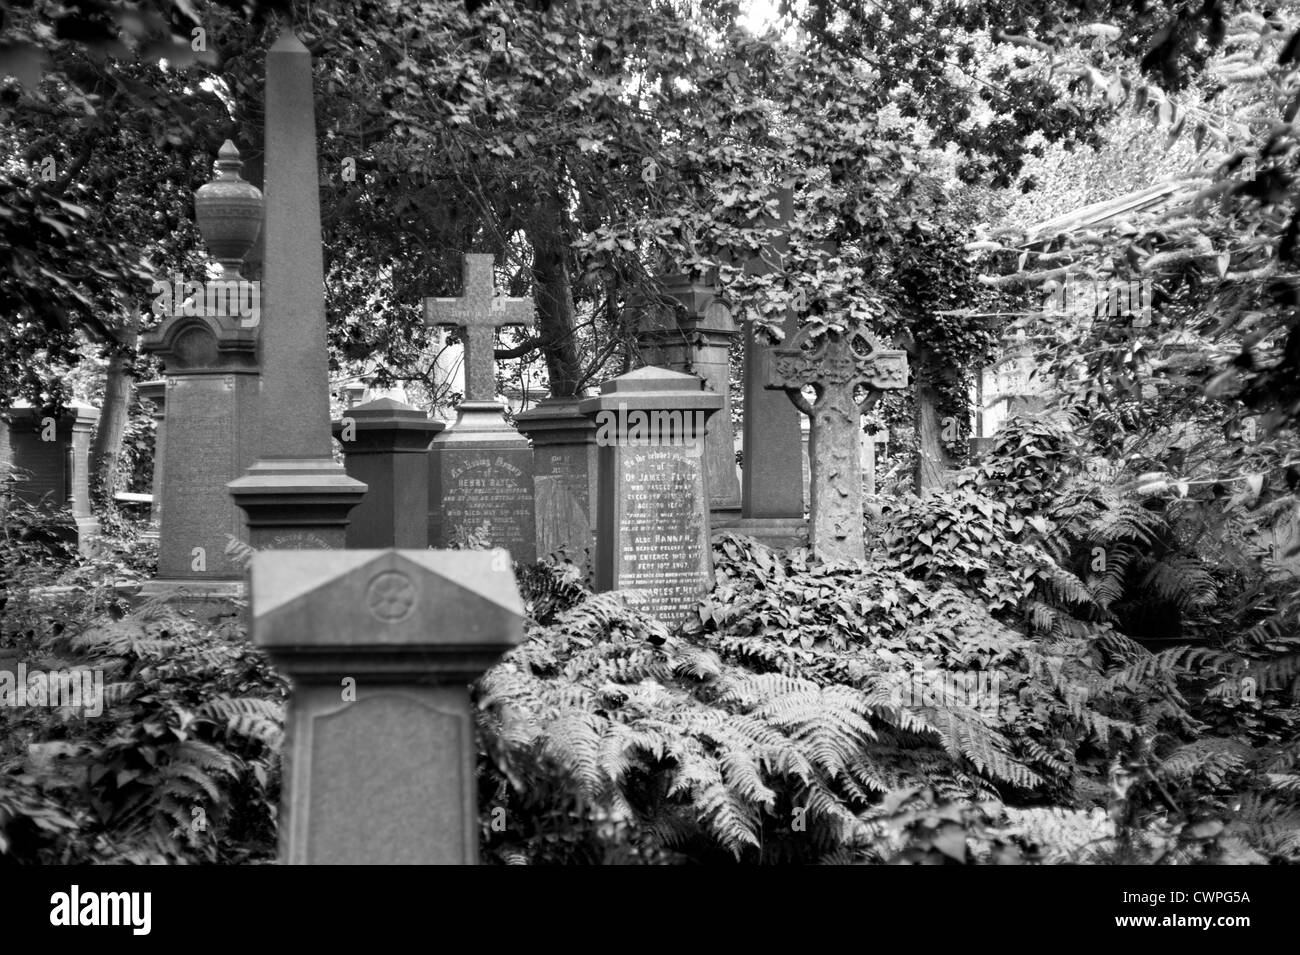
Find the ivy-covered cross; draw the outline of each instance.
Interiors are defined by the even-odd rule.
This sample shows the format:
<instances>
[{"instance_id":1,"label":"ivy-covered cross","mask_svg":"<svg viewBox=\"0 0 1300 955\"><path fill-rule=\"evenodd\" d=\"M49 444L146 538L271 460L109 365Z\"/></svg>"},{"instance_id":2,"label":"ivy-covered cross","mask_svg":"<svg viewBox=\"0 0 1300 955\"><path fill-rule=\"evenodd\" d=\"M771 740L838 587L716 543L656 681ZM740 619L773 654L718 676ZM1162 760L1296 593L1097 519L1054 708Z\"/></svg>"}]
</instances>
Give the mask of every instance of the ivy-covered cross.
<instances>
[{"instance_id":1,"label":"ivy-covered cross","mask_svg":"<svg viewBox=\"0 0 1300 955\"><path fill-rule=\"evenodd\" d=\"M860 385L871 392L906 387L909 367L905 351L882 349L871 335L857 328L843 332L807 325L774 351L773 369L766 387L784 389L796 406L811 419L810 449L811 495L809 536L812 552L822 559L861 559L865 557L860 443L863 436L859 418L871 396L860 406L854 394ZM800 391L810 384L816 393L815 401L809 404Z\"/></svg>"}]
</instances>

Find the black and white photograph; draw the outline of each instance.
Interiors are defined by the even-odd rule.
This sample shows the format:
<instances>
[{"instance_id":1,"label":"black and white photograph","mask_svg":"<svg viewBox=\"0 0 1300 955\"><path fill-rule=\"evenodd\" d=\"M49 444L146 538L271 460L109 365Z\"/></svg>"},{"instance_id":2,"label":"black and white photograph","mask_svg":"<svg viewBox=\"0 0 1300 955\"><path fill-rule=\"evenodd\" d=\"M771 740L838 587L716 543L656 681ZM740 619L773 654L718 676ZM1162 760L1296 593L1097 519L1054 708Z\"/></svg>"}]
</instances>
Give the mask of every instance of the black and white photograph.
<instances>
[{"instance_id":1,"label":"black and white photograph","mask_svg":"<svg viewBox=\"0 0 1300 955\"><path fill-rule=\"evenodd\" d=\"M307 866L1018 866L1029 910L1088 877L1079 912L1108 939L1179 927L1241 945L1260 892L1300 858L1300 1L1213 0L17 0L0 5L0 860L52 883L22 921L141 937L167 905L127 885L167 891L161 866L202 867L212 887L313 885Z\"/></svg>"}]
</instances>

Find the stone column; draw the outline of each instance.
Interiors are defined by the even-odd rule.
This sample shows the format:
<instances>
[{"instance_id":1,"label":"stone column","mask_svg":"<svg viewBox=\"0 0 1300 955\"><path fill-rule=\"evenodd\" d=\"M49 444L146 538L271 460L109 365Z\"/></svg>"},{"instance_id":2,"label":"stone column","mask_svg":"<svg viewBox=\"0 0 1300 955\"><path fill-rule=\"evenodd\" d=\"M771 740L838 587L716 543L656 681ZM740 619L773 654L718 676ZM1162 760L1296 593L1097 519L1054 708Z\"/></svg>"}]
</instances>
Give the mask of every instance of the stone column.
<instances>
[{"instance_id":1,"label":"stone column","mask_svg":"<svg viewBox=\"0 0 1300 955\"><path fill-rule=\"evenodd\" d=\"M368 486L367 494L351 515L346 534L346 547L355 549L384 547L419 548L427 547L427 529L423 516L428 512L429 464L428 448L432 439L446 427L443 422L429 419L428 414L392 399L382 398L350 408L343 419L333 424L334 434L342 446L347 474Z\"/></svg>"},{"instance_id":2,"label":"stone column","mask_svg":"<svg viewBox=\"0 0 1300 955\"><path fill-rule=\"evenodd\" d=\"M226 487L245 513L252 547L280 549L343 548L350 511L360 502L367 488L333 461L332 450L322 242L311 56L300 40L286 30L268 51L266 68L265 151L266 214L262 293L264 321L260 355L263 369L258 459L243 476Z\"/></svg>"},{"instance_id":3,"label":"stone column","mask_svg":"<svg viewBox=\"0 0 1300 955\"><path fill-rule=\"evenodd\" d=\"M84 554L93 552L95 546L93 542L101 533L100 524L93 515L89 494L89 465L91 438L99 417L98 409L75 401L70 409L69 422L71 439L67 448L68 462L67 473L68 487L67 502L75 525L78 550Z\"/></svg>"},{"instance_id":4,"label":"stone column","mask_svg":"<svg viewBox=\"0 0 1300 955\"><path fill-rule=\"evenodd\" d=\"M164 482L166 397L166 379L160 379L142 383L136 387L139 396L152 404L155 428L154 461L149 529L143 533L142 537L156 541L160 540L160 523L162 508L162 498Z\"/></svg>"},{"instance_id":5,"label":"stone column","mask_svg":"<svg viewBox=\"0 0 1300 955\"><path fill-rule=\"evenodd\" d=\"M579 410L592 417L597 427L599 465L595 583L598 590L629 589L641 592L646 610L673 627L684 622L694 613L697 600L711 588L713 580L704 448L708 417L723 411L724 396L705 390L699 377L649 366L604 382L600 396L584 400Z\"/></svg>"},{"instance_id":6,"label":"stone column","mask_svg":"<svg viewBox=\"0 0 1300 955\"><path fill-rule=\"evenodd\" d=\"M646 307L636 336L646 364L700 376L711 391L723 398L722 413L710 417L705 449L709 500L713 521L720 526L736 521L741 515L740 485L735 472L735 441L732 417L730 378L730 346L738 330L729 309L718 297L714 286L692 280L688 274L672 274L659 279L666 295L677 303L671 310L651 305Z\"/></svg>"},{"instance_id":7,"label":"stone column","mask_svg":"<svg viewBox=\"0 0 1300 955\"><path fill-rule=\"evenodd\" d=\"M590 569L596 522L597 447L595 426L591 419L579 411L580 397L546 398L532 409L516 416L516 428L531 439L533 447L537 556L542 557L552 555L561 549L576 565Z\"/></svg>"},{"instance_id":8,"label":"stone column","mask_svg":"<svg viewBox=\"0 0 1300 955\"><path fill-rule=\"evenodd\" d=\"M252 560L250 597L254 639L293 683L288 711L279 861L289 864L476 864L479 835L476 798L474 723L468 685L522 638L523 605L505 552L343 550L256 554Z\"/></svg>"}]
</instances>

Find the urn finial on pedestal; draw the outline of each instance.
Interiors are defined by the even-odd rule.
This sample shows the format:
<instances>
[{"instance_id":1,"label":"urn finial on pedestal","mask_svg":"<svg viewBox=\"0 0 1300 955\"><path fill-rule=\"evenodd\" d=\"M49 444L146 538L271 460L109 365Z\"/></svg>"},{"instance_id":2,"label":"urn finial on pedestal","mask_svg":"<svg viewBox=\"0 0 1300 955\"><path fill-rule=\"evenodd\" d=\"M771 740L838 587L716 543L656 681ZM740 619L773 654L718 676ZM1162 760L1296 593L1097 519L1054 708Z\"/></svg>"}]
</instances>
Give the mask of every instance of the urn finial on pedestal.
<instances>
[{"instance_id":1,"label":"urn finial on pedestal","mask_svg":"<svg viewBox=\"0 0 1300 955\"><path fill-rule=\"evenodd\" d=\"M243 179L240 173L243 164L232 140L226 140L220 150L214 165L215 178L195 191L195 218L206 245L223 269L222 280L239 280L243 260L252 248L261 230L263 211L262 192Z\"/></svg>"}]
</instances>

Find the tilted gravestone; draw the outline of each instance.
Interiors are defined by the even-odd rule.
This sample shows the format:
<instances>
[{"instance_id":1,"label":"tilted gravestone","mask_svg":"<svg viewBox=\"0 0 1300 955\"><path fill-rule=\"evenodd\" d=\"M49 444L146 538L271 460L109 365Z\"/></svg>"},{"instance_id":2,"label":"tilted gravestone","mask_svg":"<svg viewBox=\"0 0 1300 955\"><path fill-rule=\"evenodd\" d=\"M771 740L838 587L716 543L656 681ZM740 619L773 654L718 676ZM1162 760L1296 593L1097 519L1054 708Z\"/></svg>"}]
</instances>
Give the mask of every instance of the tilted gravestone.
<instances>
[{"instance_id":1,"label":"tilted gravestone","mask_svg":"<svg viewBox=\"0 0 1300 955\"><path fill-rule=\"evenodd\" d=\"M261 365L263 370L256 462L226 488L246 515L250 544L255 548L287 549L340 548L345 545L349 512L361 501L366 489L333 460L321 224L311 57L302 42L286 30L268 50L266 67L265 150L266 207L262 289Z\"/></svg>"},{"instance_id":2,"label":"tilted gravestone","mask_svg":"<svg viewBox=\"0 0 1300 955\"><path fill-rule=\"evenodd\" d=\"M516 427L531 439L533 446L535 516L537 555L543 558L560 552L585 569L590 569L596 519L597 448L593 421L579 411L581 397L546 398L535 407L516 416Z\"/></svg>"},{"instance_id":3,"label":"tilted gravestone","mask_svg":"<svg viewBox=\"0 0 1300 955\"><path fill-rule=\"evenodd\" d=\"M740 517L741 495L735 467L735 438L732 422L730 388L730 346L737 332L730 310L721 300L714 285L694 280L690 275L679 273L661 277L658 281L673 304L670 308L651 304L645 307L638 327L637 338L646 364L700 376L709 389L723 398L722 412L710 418L705 443L705 461L708 472L711 516L715 522L730 522Z\"/></svg>"},{"instance_id":4,"label":"tilted gravestone","mask_svg":"<svg viewBox=\"0 0 1300 955\"><path fill-rule=\"evenodd\" d=\"M474 535L509 551L517 562L530 563L536 559L533 466L533 453L526 439L505 420L501 404L496 399L494 342L497 329L506 325L531 326L534 310L533 299L494 296L493 254L466 254L463 260L463 295L458 298L425 299L425 321L428 325L457 327L464 344L465 395L457 410L457 421L435 437L430 445L429 542L434 548L462 542Z\"/></svg>"},{"instance_id":5,"label":"tilted gravestone","mask_svg":"<svg viewBox=\"0 0 1300 955\"><path fill-rule=\"evenodd\" d=\"M89 494L89 452L91 435L98 418L97 408L74 401L60 416L47 415L19 400L3 415L4 427L0 428L0 463L14 468L15 496L29 504L49 507L58 513L51 530L56 537L72 541L81 553L94 551L94 542L100 535L100 525L92 513Z\"/></svg>"},{"instance_id":6,"label":"tilted gravestone","mask_svg":"<svg viewBox=\"0 0 1300 955\"><path fill-rule=\"evenodd\" d=\"M713 572L704 445L708 417L722 410L724 397L706 390L698 377L649 366L609 380L602 387L600 395L583 401L580 409L595 420L599 459L595 584L598 590L629 589L643 593L648 611L672 626L689 619L697 602L713 585Z\"/></svg>"},{"instance_id":7,"label":"tilted gravestone","mask_svg":"<svg viewBox=\"0 0 1300 955\"><path fill-rule=\"evenodd\" d=\"M334 422L333 431L343 450L347 474L365 484L368 490L360 505L352 511L346 534L346 547L358 549L388 547L417 548L427 547L427 534L429 446L431 439L445 428L444 422L429 419L428 414L387 397L351 407L340 421Z\"/></svg>"},{"instance_id":8,"label":"tilted gravestone","mask_svg":"<svg viewBox=\"0 0 1300 955\"><path fill-rule=\"evenodd\" d=\"M363 550L303 551L256 553L251 563L250 592L254 639L293 683L288 712L280 859L289 864L475 864L478 844L474 726L468 685L522 638L523 607L506 552Z\"/></svg>"},{"instance_id":9,"label":"tilted gravestone","mask_svg":"<svg viewBox=\"0 0 1300 955\"><path fill-rule=\"evenodd\" d=\"M774 365L768 387L785 389L792 402L811 418L810 454L812 475L809 541L814 554L823 559L861 559L865 558L861 441L861 410L854 391L860 386L872 391L903 388L907 385L908 367L905 351L883 349L864 331L852 330L847 335L828 330L814 337L812 327L805 327L774 353ZM810 406L799 392L809 384L815 389L816 399Z\"/></svg>"}]
</instances>

